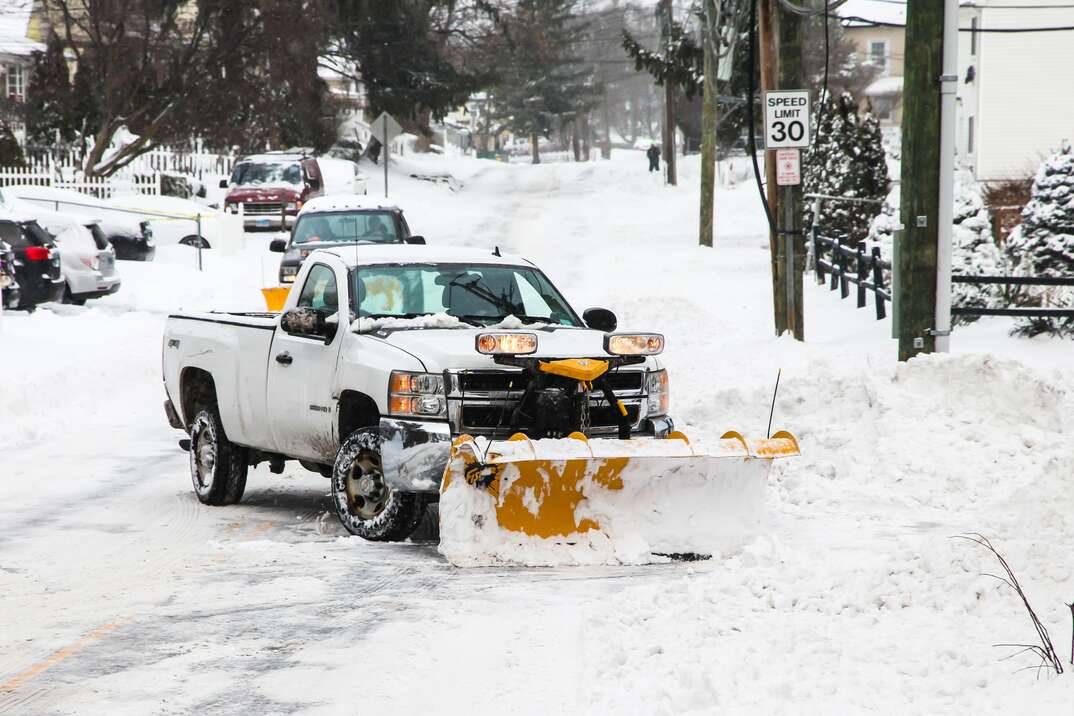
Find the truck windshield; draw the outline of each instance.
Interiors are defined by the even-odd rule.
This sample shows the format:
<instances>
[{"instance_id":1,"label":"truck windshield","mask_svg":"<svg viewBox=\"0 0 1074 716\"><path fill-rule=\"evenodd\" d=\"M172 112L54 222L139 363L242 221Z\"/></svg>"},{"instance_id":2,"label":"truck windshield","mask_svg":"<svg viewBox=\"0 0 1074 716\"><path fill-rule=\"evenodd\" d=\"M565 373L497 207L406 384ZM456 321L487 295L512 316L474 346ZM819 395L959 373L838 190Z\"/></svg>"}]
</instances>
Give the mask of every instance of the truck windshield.
<instances>
[{"instance_id":1,"label":"truck windshield","mask_svg":"<svg viewBox=\"0 0 1074 716\"><path fill-rule=\"evenodd\" d=\"M491 325L513 315L525 323L544 323L579 327L583 324L567 302L541 272L532 267L497 265L441 264L403 265L363 266L352 274L357 313L361 317L408 317L444 313L476 325Z\"/></svg>"},{"instance_id":2,"label":"truck windshield","mask_svg":"<svg viewBox=\"0 0 1074 716\"><path fill-rule=\"evenodd\" d=\"M297 163L276 163L242 162L235 167L230 180L231 184L240 186L274 184L302 185L303 181L301 166Z\"/></svg>"},{"instance_id":3,"label":"truck windshield","mask_svg":"<svg viewBox=\"0 0 1074 716\"><path fill-rule=\"evenodd\" d=\"M303 244L313 242L397 243L400 241L392 213L388 211L356 211L358 210L307 214L300 216L294 231L293 244Z\"/></svg>"}]
</instances>

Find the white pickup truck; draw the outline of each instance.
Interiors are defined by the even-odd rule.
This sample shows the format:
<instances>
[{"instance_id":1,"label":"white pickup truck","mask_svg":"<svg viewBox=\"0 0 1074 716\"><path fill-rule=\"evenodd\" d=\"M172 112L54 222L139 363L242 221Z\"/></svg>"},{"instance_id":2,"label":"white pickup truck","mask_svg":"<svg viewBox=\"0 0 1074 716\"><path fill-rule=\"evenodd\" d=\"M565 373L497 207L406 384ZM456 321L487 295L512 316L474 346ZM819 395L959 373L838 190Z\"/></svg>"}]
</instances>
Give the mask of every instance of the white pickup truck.
<instances>
[{"instance_id":1,"label":"white pickup truck","mask_svg":"<svg viewBox=\"0 0 1074 716\"><path fill-rule=\"evenodd\" d=\"M182 313L169 316L163 341L165 408L170 425L189 434L180 444L189 451L193 486L201 502L214 505L232 504L242 499L248 467L267 460L273 472L282 472L284 460L293 460L332 479L333 504L343 525L352 533L373 540L404 540L415 529L428 503L435 502L453 438L463 435L501 439L521 430L533 437L558 437L573 432L624 438L634 435L666 436L674 428L668 412L668 379L657 358L643 349L664 340L656 334L616 334L616 317L606 309L590 309L580 317L540 270L526 260L484 251L407 245L383 245L317 250L305 261L282 313ZM563 383L545 374L534 378L526 359L604 359L612 368L596 383ZM641 349L618 352L620 344Z\"/></svg>"}]
</instances>

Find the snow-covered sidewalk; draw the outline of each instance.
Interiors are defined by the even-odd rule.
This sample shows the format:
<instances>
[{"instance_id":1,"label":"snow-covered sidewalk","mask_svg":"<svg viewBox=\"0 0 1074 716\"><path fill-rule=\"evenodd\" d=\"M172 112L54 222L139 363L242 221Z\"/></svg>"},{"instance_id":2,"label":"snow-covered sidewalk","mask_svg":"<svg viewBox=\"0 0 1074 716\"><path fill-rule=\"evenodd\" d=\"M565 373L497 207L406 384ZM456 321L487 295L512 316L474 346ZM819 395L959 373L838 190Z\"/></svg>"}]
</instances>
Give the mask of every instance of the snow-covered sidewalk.
<instances>
[{"instance_id":1,"label":"snow-covered sidewalk","mask_svg":"<svg viewBox=\"0 0 1074 716\"><path fill-rule=\"evenodd\" d=\"M737 552L703 562L627 568L455 570L427 544L377 545L346 537L328 512L325 480L294 465L281 477L254 470L243 505L205 509L190 492L186 461L160 408L160 329L174 308L260 309L263 280L276 274L266 235L250 234L242 255L210 259L200 275L188 250L176 247L149 264L122 263L123 291L89 306L4 315L0 328L0 525L0 708L16 713L416 713L425 708L441 713L933 713L1068 712L1074 681L1021 670L1038 662L993 643L1034 643L1035 633L1015 593L986 574L999 569L987 551L951 536L981 531L1006 555L1061 654L1070 646L1074 517L1069 497L1074 453L1074 344L1009 338L1002 318L955 331L952 354L897 364L889 324L807 282L805 344L773 336L767 245L756 193L750 184L718 193L717 249L697 248L693 161L683 161L684 188L664 188L639 154L623 153L610 162L529 166L446 158L407 158L460 178L461 191L396 175L391 181L413 230L435 244L460 244L523 254L542 267L577 308L611 307L625 328L661 330L667 337L673 415L686 433L714 439L727 429L763 433L777 369L783 370L774 426L796 432L804 456L776 464L768 495L771 531Z\"/></svg>"}]
</instances>

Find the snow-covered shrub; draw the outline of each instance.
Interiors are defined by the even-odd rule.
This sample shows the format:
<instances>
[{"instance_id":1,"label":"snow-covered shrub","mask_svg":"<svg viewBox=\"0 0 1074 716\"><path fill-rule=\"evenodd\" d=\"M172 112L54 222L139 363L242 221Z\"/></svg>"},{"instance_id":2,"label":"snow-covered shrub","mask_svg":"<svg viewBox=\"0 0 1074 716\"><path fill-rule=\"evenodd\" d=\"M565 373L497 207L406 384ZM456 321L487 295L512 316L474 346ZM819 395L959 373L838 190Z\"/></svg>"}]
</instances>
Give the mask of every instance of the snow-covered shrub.
<instances>
[{"instance_id":1,"label":"snow-covered shrub","mask_svg":"<svg viewBox=\"0 0 1074 716\"><path fill-rule=\"evenodd\" d=\"M1022 210L1022 222L1009 236L1006 245L1006 253L1015 271L1020 275L1066 277L1074 277L1074 152L1069 142L1065 142L1060 150L1045 160L1035 176L1030 202ZM1074 287L1042 287L1031 290L1028 305L1061 308L1074 308ZM1074 335L1074 318L1059 319L1025 319L1020 322L1017 332L1029 335L1044 333Z\"/></svg>"},{"instance_id":2,"label":"snow-covered shrub","mask_svg":"<svg viewBox=\"0 0 1074 716\"><path fill-rule=\"evenodd\" d=\"M877 120L871 113L859 118L856 102L849 93L843 93L836 101L824 96L815 111L820 120L815 141L805 156L804 193L882 201L890 188L882 134ZM812 202L806 200L803 219L804 228L808 233L815 220L826 235L852 247L866 239L872 220L880 211L880 203L825 200L821 202L820 217L813 217Z\"/></svg>"},{"instance_id":3,"label":"snow-covered shrub","mask_svg":"<svg viewBox=\"0 0 1074 716\"><path fill-rule=\"evenodd\" d=\"M993 238L989 217L979 185L968 172L961 172L956 178L955 185L952 242L952 273L958 275L1007 275L1007 262ZM954 283L952 287L952 305L964 307L997 307L1007 302L1002 285L994 284L979 285ZM955 323L970 323L977 317L956 317Z\"/></svg>"}]
</instances>

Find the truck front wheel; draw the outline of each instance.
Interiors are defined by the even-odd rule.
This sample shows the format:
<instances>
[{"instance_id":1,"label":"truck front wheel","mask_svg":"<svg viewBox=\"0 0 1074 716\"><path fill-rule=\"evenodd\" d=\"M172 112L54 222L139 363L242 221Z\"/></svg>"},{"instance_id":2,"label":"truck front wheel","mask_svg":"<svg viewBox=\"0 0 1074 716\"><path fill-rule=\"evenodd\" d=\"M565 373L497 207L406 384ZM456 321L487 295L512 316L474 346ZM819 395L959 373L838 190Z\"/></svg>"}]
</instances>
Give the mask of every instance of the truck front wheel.
<instances>
[{"instance_id":1,"label":"truck front wheel","mask_svg":"<svg viewBox=\"0 0 1074 716\"><path fill-rule=\"evenodd\" d=\"M202 503L215 506L235 504L240 501L245 489L248 469L247 450L232 443L227 439L215 407L206 407L198 411L190 425L190 465L192 481L195 493Z\"/></svg>"},{"instance_id":2,"label":"truck front wheel","mask_svg":"<svg viewBox=\"0 0 1074 716\"><path fill-rule=\"evenodd\" d=\"M381 436L376 429L364 428L355 431L348 436L338 451L332 473L332 496L336 512L342 524L350 533L372 541L400 541L409 537L419 524L425 509L425 500L422 495L392 490L384 480L381 464Z\"/></svg>"}]
</instances>

